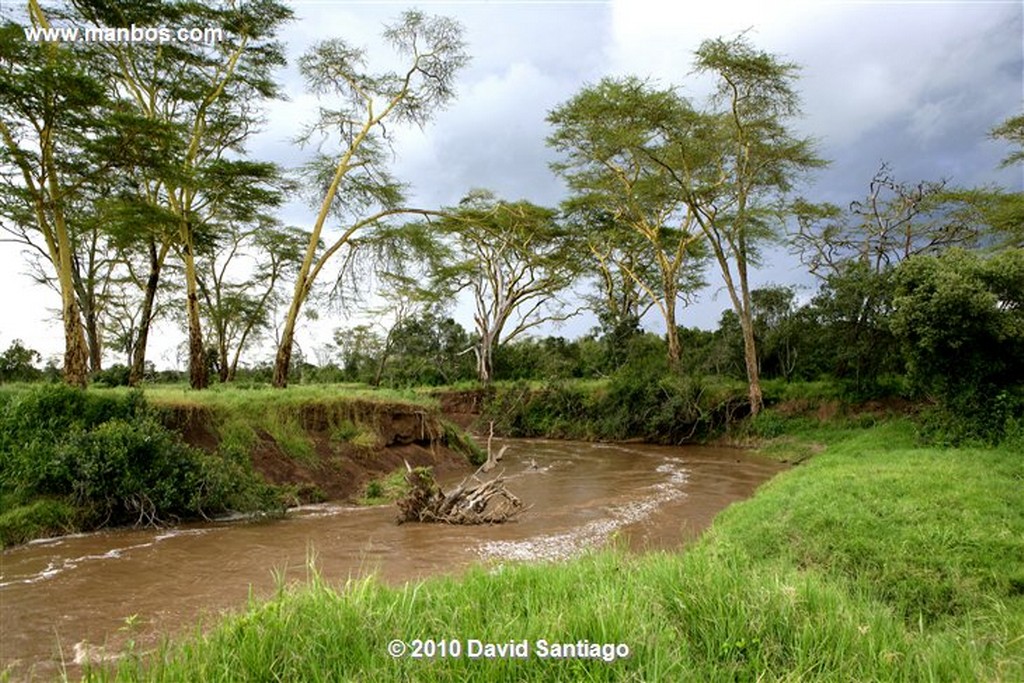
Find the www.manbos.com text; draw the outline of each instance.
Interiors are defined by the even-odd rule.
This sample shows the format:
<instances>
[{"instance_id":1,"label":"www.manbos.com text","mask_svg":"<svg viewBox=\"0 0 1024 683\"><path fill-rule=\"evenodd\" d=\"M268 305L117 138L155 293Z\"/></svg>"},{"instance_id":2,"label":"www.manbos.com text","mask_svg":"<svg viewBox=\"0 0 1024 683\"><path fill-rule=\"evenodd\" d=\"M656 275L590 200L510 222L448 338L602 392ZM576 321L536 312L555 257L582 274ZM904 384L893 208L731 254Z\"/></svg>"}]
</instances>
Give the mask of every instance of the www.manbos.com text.
<instances>
[{"instance_id":1,"label":"www.manbos.com text","mask_svg":"<svg viewBox=\"0 0 1024 683\"><path fill-rule=\"evenodd\" d=\"M28 27L24 28L25 37L28 42L95 43L162 44L171 42L211 44L224 40L224 29L219 27L185 27L179 28L138 26L132 25L128 27Z\"/></svg>"}]
</instances>

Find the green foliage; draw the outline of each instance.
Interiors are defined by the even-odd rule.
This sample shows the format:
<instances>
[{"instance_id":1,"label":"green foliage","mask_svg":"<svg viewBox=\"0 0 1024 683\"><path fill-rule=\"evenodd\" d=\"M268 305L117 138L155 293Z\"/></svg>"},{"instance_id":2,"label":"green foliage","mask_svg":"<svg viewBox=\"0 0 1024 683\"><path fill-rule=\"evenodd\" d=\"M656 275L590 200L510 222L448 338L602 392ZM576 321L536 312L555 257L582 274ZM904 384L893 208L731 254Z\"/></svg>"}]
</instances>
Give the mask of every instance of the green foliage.
<instances>
[{"instance_id":1,"label":"green foliage","mask_svg":"<svg viewBox=\"0 0 1024 683\"><path fill-rule=\"evenodd\" d=\"M810 313L818 327L817 333L819 350L825 357L818 360L819 367L833 377L851 382L858 393L866 395L871 393L876 381L882 376L894 372L902 371L902 359L890 328L890 318L892 307L892 281L890 272L875 273L861 261L848 263L836 272L829 274L812 303Z\"/></svg>"},{"instance_id":2,"label":"green foliage","mask_svg":"<svg viewBox=\"0 0 1024 683\"><path fill-rule=\"evenodd\" d=\"M270 435L281 450L291 458L310 465L314 465L319 461L313 445L301 423L299 416L283 411L272 411L267 414L261 426Z\"/></svg>"},{"instance_id":3,"label":"green foliage","mask_svg":"<svg viewBox=\"0 0 1024 683\"><path fill-rule=\"evenodd\" d=\"M556 211L521 200L512 202L500 199L489 190L471 190L438 224L407 226L406 233L420 236L422 258L429 264L430 280L427 284L428 298L450 301L461 292L468 292L475 302L475 344L478 380L485 382L494 380L494 352L503 344L546 322L562 321L574 314L559 297L578 278L578 265L571 231L559 219Z\"/></svg>"},{"instance_id":4,"label":"green foliage","mask_svg":"<svg viewBox=\"0 0 1024 683\"><path fill-rule=\"evenodd\" d=\"M129 386L130 368L122 364L116 364L92 375L92 380L95 385L104 387Z\"/></svg>"},{"instance_id":5,"label":"green foliage","mask_svg":"<svg viewBox=\"0 0 1024 683\"><path fill-rule=\"evenodd\" d=\"M4 404L0 413L0 452L3 456L0 472L0 490L29 506L23 512L45 529L55 525L57 519L64 530L72 523L89 528L110 524L156 523L232 510L245 511L275 507L274 494L252 471L247 460L209 455L185 445L177 435L164 428L138 391L110 395L55 384L30 390ZM73 515L64 514L70 507L76 511ZM57 501L43 504L39 500Z\"/></svg>"},{"instance_id":6,"label":"green foliage","mask_svg":"<svg viewBox=\"0 0 1024 683\"><path fill-rule=\"evenodd\" d=\"M8 496L4 499L0 514L0 548L19 544L34 539L70 533L80 527L81 512L63 500L48 498L41 498L24 505L14 503L14 496Z\"/></svg>"},{"instance_id":7,"label":"green foliage","mask_svg":"<svg viewBox=\"0 0 1024 683\"><path fill-rule=\"evenodd\" d=\"M498 387L487 397L480 419L481 423L493 422L497 433L517 437L542 436L556 438L616 440L638 438L657 443L679 443L696 441L724 428L731 412L744 402L731 387L722 397L709 390L709 382L691 376L670 372L664 350L664 343L652 336L640 336L633 341L631 358L605 382L593 383L557 379L534 385L524 381Z\"/></svg>"},{"instance_id":8,"label":"green foliage","mask_svg":"<svg viewBox=\"0 0 1024 683\"><path fill-rule=\"evenodd\" d=\"M31 381L39 379L43 373L34 365L41 361L41 356L37 351L25 347L20 339L15 339L0 356L0 383L23 381Z\"/></svg>"},{"instance_id":9,"label":"green foliage","mask_svg":"<svg viewBox=\"0 0 1024 683\"><path fill-rule=\"evenodd\" d=\"M933 398L941 409L938 419L947 423L944 433L954 442L967 438L999 439L1008 421L1024 415L1024 249L1007 249L987 258L961 250L951 250L938 257L919 257L906 261L897 272L892 326L907 360L909 377L916 390Z\"/></svg>"},{"instance_id":10,"label":"green foliage","mask_svg":"<svg viewBox=\"0 0 1024 683\"><path fill-rule=\"evenodd\" d=\"M347 419L343 419L333 426L331 433L331 439L335 441L342 442L352 441L360 434L361 430L353 421Z\"/></svg>"},{"instance_id":11,"label":"green foliage","mask_svg":"<svg viewBox=\"0 0 1024 683\"><path fill-rule=\"evenodd\" d=\"M452 423L446 420L441 420L444 442L447 447L466 456L467 460L472 464L476 466L482 465L486 460L487 456L483 449L465 432Z\"/></svg>"},{"instance_id":12,"label":"green foliage","mask_svg":"<svg viewBox=\"0 0 1024 683\"><path fill-rule=\"evenodd\" d=\"M1015 147L1011 153L1001 161L1001 167L1007 167L1015 165L1024 165L1024 113L1009 118L994 128L990 133L990 137L1005 140Z\"/></svg>"},{"instance_id":13,"label":"green foliage","mask_svg":"<svg viewBox=\"0 0 1024 683\"><path fill-rule=\"evenodd\" d=\"M366 484L363 497L358 501L364 505L378 505L395 502L405 496L411 488L406 480L406 471L403 467L382 478L372 480Z\"/></svg>"}]
</instances>

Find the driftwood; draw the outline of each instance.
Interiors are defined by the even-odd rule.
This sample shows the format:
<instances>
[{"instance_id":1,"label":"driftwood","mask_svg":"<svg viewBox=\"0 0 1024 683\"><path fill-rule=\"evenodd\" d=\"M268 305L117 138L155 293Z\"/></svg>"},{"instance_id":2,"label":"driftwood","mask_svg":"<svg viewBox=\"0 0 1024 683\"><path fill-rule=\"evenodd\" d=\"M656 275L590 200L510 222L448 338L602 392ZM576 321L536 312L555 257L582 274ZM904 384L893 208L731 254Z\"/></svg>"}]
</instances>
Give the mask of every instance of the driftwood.
<instances>
[{"instance_id":1,"label":"driftwood","mask_svg":"<svg viewBox=\"0 0 1024 683\"><path fill-rule=\"evenodd\" d=\"M412 468L406 463L407 470L406 479L410 486L410 492L397 503L400 511L397 520L399 524L406 522L434 522L471 525L486 524L497 524L507 522L526 509L520 499L506 489L503 475L483 482L477 476L480 470L464 480L451 492L445 493L436 482L430 468Z\"/></svg>"},{"instance_id":2,"label":"driftwood","mask_svg":"<svg viewBox=\"0 0 1024 683\"><path fill-rule=\"evenodd\" d=\"M496 455L492 450L493 430L494 422L490 421L490 429L487 442L487 460L481 467L479 471L488 472L495 468L497 463L502 460L509 445L504 445Z\"/></svg>"}]
</instances>

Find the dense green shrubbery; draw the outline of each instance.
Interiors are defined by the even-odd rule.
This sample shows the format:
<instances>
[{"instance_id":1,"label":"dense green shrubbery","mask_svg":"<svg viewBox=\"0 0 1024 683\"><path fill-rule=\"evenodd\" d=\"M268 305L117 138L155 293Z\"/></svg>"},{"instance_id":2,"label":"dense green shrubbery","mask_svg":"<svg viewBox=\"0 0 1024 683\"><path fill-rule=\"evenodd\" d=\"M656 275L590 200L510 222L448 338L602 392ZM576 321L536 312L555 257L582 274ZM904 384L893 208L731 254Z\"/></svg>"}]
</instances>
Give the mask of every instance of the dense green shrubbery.
<instances>
[{"instance_id":1,"label":"dense green shrubbery","mask_svg":"<svg viewBox=\"0 0 1024 683\"><path fill-rule=\"evenodd\" d=\"M520 382L497 389L490 394L483 408L482 421L494 423L496 432L509 436L617 440L638 438L657 443L681 443L704 438L725 426L730 406L742 403L741 392L728 392L724 399L713 397L704 380L670 372L664 362L629 361L604 384L598 385L553 381L539 388Z\"/></svg>"},{"instance_id":2,"label":"dense green shrubbery","mask_svg":"<svg viewBox=\"0 0 1024 683\"><path fill-rule=\"evenodd\" d=\"M952 249L937 257L916 257L905 262L896 272L892 327L906 359L909 380L918 392L933 399L938 406L927 426L936 439L956 443L973 440L996 442L1003 439L1008 421L1024 419L1024 249L1008 249L986 258L974 252Z\"/></svg>"},{"instance_id":3,"label":"dense green shrubbery","mask_svg":"<svg viewBox=\"0 0 1024 683\"><path fill-rule=\"evenodd\" d=\"M99 386L113 387L118 386L129 386L130 368L122 364L115 364L92 375L92 382Z\"/></svg>"},{"instance_id":4,"label":"dense green shrubbery","mask_svg":"<svg viewBox=\"0 0 1024 683\"><path fill-rule=\"evenodd\" d=\"M157 420L139 391L116 395L102 395L61 385L43 386L9 398L0 410L0 489L9 508L0 522L0 543L24 541L26 519L37 519L43 529L72 526L92 528L109 524L154 523L234 509L253 510L274 506L274 492L259 479L245 460L209 455L190 447ZM39 500L59 501L59 505L39 508Z\"/></svg>"}]
</instances>

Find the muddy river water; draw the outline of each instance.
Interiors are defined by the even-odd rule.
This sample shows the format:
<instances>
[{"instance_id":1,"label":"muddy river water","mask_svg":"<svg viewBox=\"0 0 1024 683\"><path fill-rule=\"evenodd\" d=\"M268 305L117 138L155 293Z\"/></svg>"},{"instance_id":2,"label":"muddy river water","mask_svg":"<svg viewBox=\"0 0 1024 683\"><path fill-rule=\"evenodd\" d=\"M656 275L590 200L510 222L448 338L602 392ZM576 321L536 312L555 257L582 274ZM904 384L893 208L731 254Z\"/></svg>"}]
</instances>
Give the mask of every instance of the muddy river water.
<instances>
[{"instance_id":1,"label":"muddy river water","mask_svg":"<svg viewBox=\"0 0 1024 683\"><path fill-rule=\"evenodd\" d=\"M616 539L635 550L674 549L696 537L725 506L748 496L783 466L736 450L699 447L664 447L636 444L593 444L559 441L513 440L501 464L510 490L532 507L514 523L485 527L409 524L396 526L394 506L364 508L327 504L292 510L285 519L260 522L219 522L165 529L120 530L39 541L4 552L0 560L0 680L5 670L13 680L52 680L63 673L76 678L75 653L115 654L130 636L142 650L154 646L164 634L187 633L201 620L210 623L224 610L241 609L250 596L270 596L279 581L303 581L311 554L323 578L332 583L373 572L388 582L400 582L463 569L471 564L563 559Z\"/></svg>"}]
</instances>

